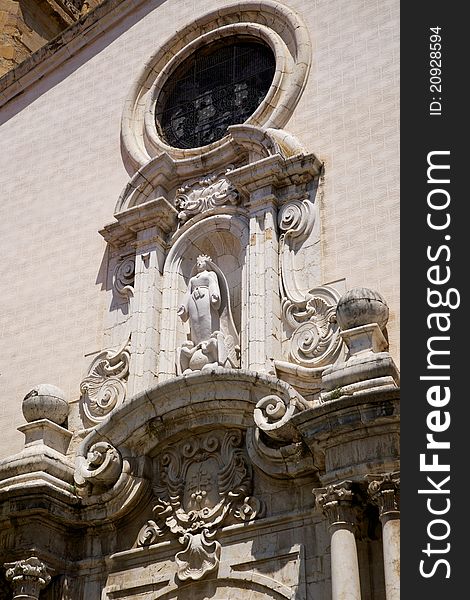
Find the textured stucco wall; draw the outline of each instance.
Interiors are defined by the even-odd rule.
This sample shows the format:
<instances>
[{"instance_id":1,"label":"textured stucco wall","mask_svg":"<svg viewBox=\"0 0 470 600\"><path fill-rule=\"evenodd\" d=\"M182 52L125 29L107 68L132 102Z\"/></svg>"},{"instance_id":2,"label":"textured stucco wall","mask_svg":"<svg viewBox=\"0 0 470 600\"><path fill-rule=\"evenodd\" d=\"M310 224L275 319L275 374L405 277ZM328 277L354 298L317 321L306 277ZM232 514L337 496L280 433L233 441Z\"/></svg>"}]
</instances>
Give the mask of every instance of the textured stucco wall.
<instances>
[{"instance_id":1,"label":"textured stucco wall","mask_svg":"<svg viewBox=\"0 0 470 600\"><path fill-rule=\"evenodd\" d=\"M122 106L140 68L161 42L202 13L201 3L194 0L145 1L131 14L0 109L1 134L0 139L0 243L2 294L0 321L0 457L20 450L23 438L15 429L22 423L21 398L37 383L48 382L63 388L69 400L79 397L79 384L91 359L85 355L102 350L103 318L109 302L103 279L106 261L104 241L96 231L111 220L116 201L128 178L121 156L119 135ZM322 198L322 280L311 284L320 284L346 278L346 287L367 286L382 292L390 305L389 337L393 356L398 362L399 258L398 168L399 82L398 3L394 0L309 0L290 0L287 4L299 12L309 27L314 57L307 87L292 119L285 127L325 162L325 180ZM222 0L204 0L204 12L228 4Z\"/></svg>"}]
</instances>

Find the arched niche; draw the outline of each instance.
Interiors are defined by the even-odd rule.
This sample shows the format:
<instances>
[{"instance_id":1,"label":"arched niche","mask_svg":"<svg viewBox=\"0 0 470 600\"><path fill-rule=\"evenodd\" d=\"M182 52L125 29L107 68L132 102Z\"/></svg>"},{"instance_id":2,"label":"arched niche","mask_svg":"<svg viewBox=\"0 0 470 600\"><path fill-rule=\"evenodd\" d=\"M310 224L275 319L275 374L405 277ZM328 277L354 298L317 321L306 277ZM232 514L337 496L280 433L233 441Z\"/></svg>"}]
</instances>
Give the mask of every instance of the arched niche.
<instances>
[{"instance_id":1,"label":"arched niche","mask_svg":"<svg viewBox=\"0 0 470 600\"><path fill-rule=\"evenodd\" d=\"M234 324L239 334L244 329L243 296L246 289L245 257L248 240L248 223L241 211L230 214L215 214L195 223L177 237L168 254L164 267L162 291L161 342L159 356L159 370L163 381L176 375L176 351L187 339L189 328L177 315L177 310L187 289L189 280L198 256L202 254L208 255L217 267L221 270L227 281Z\"/></svg>"}]
</instances>

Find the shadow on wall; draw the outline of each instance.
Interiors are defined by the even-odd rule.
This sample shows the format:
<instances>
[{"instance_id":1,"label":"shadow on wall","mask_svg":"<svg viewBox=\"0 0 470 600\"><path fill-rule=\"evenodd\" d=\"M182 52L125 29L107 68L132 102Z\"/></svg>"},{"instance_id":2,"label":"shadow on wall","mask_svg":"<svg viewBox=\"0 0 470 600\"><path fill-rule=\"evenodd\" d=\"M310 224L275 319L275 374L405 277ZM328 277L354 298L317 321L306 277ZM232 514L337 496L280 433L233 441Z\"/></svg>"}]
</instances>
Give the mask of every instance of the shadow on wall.
<instances>
[{"instance_id":1,"label":"shadow on wall","mask_svg":"<svg viewBox=\"0 0 470 600\"><path fill-rule=\"evenodd\" d=\"M90 35L96 29L96 34L89 43L75 53L69 58L60 63L60 68L52 70L38 79L25 89L18 92L0 108L0 125L4 124L39 98L60 83L117 39L156 8L166 2L166 0L157 0L141 1L139 7L117 22L102 34L96 22L125 2L121 0L105 0L102 4L82 18L44 46L35 52L17 67L0 78L0 95L12 83L17 81L23 75L34 69L36 64L47 63L56 52L60 51L64 44L64 40L69 40L75 29L75 37Z\"/></svg>"}]
</instances>

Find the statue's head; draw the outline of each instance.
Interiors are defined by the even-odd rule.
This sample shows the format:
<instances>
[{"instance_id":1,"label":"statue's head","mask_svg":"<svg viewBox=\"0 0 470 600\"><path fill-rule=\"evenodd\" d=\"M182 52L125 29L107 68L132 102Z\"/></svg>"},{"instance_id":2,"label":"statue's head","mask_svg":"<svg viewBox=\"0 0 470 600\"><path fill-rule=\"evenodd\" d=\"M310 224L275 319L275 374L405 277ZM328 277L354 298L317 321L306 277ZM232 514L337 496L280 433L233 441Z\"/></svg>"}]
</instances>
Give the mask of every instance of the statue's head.
<instances>
[{"instance_id":1,"label":"statue's head","mask_svg":"<svg viewBox=\"0 0 470 600\"><path fill-rule=\"evenodd\" d=\"M210 256L206 255L199 255L197 258L196 267L198 272L205 270L210 270L210 264L211 260Z\"/></svg>"}]
</instances>

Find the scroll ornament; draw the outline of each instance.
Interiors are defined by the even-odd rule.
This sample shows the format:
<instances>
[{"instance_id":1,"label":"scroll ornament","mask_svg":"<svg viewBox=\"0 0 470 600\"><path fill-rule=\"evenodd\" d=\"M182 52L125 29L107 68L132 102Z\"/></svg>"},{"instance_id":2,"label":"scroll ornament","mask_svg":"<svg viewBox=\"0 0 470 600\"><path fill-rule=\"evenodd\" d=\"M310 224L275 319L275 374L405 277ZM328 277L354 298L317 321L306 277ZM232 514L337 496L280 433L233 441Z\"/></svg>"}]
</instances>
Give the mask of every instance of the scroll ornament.
<instances>
[{"instance_id":1,"label":"scroll ornament","mask_svg":"<svg viewBox=\"0 0 470 600\"><path fill-rule=\"evenodd\" d=\"M90 447L85 458L84 456L78 456L74 479L78 490L81 495L85 493L91 494L103 492L112 487L118 480L122 472L123 465L121 456L117 449L107 442L97 442Z\"/></svg>"},{"instance_id":2,"label":"scroll ornament","mask_svg":"<svg viewBox=\"0 0 470 600\"><path fill-rule=\"evenodd\" d=\"M290 338L289 359L300 366L310 368L323 367L335 361L341 349L341 339L339 335L339 327L336 320L336 306L340 295L334 289L328 286L317 287L304 294L296 283L294 258L301 244L312 232L316 218L316 208L307 195L306 197L286 203L279 212L278 222L281 233L280 240L280 263L282 298L282 312L285 322L292 332Z\"/></svg>"},{"instance_id":3,"label":"scroll ornament","mask_svg":"<svg viewBox=\"0 0 470 600\"><path fill-rule=\"evenodd\" d=\"M229 521L252 521L261 513L260 501L250 495L252 484L252 473L242 448L243 436L240 430L212 432L194 437L168 449L160 461L160 481L162 485L155 489L158 501L154 508L156 520L147 522L140 532L138 538L138 545L143 546L149 545L168 532L177 535L184 549L175 555L179 581L198 580L218 568L221 544L216 540L217 528Z\"/></svg>"},{"instance_id":4,"label":"scroll ornament","mask_svg":"<svg viewBox=\"0 0 470 600\"><path fill-rule=\"evenodd\" d=\"M299 394L292 395L287 401L279 396L272 394L263 398L257 402L254 412L254 420L258 428L274 440L291 443L299 441L299 435L295 428L290 421L294 415L310 407L306 400Z\"/></svg>"},{"instance_id":5,"label":"scroll ornament","mask_svg":"<svg viewBox=\"0 0 470 600\"><path fill-rule=\"evenodd\" d=\"M116 351L107 349L98 354L90 365L87 377L80 383L81 398L83 410L86 416L93 424L97 424L104 420L109 414L125 400L127 389L126 383L129 371L130 353L130 338L123 347Z\"/></svg>"},{"instance_id":6,"label":"scroll ornament","mask_svg":"<svg viewBox=\"0 0 470 600\"><path fill-rule=\"evenodd\" d=\"M116 266L113 275L113 283L114 289L122 298L128 299L134 295L135 265L135 256L134 255L123 258Z\"/></svg>"}]
</instances>

